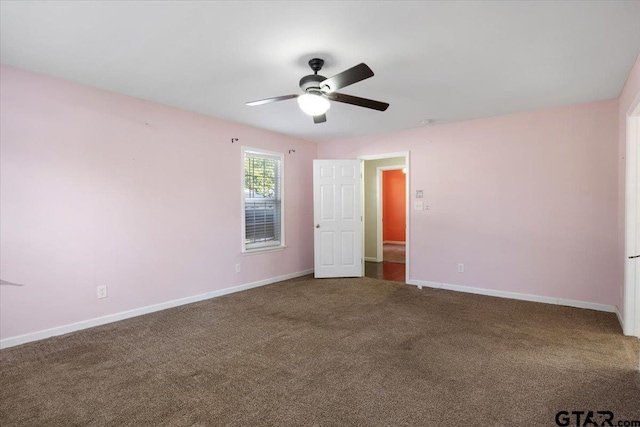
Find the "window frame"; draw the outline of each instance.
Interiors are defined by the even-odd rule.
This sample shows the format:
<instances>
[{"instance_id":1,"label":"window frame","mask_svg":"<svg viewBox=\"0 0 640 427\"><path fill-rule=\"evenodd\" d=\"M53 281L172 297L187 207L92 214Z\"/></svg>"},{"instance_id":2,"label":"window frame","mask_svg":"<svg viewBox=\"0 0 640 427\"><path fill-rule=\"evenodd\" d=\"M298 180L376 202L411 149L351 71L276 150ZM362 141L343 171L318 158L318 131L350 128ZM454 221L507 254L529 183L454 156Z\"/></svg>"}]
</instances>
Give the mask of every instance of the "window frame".
<instances>
[{"instance_id":1,"label":"window frame","mask_svg":"<svg viewBox=\"0 0 640 427\"><path fill-rule=\"evenodd\" d=\"M248 255L252 254L283 250L286 246L285 241L285 176L284 153L275 152L252 147L241 146L241 190L242 194L241 203L241 251L243 255ZM280 196L279 200L280 210L280 237L278 245L265 243L261 244L252 244L252 247L247 247L246 238L246 211L245 188L245 160L248 154L254 154L258 157L269 158L280 161L280 171L279 190Z\"/></svg>"}]
</instances>

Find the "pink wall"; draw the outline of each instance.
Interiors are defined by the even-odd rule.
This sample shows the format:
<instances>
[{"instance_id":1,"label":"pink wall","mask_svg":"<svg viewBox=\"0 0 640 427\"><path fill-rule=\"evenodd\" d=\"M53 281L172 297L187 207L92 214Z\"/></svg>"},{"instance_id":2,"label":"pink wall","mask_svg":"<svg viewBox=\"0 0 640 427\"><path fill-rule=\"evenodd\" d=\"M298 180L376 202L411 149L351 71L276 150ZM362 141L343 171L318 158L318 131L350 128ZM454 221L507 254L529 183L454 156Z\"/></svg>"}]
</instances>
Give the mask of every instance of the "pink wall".
<instances>
[{"instance_id":1,"label":"pink wall","mask_svg":"<svg viewBox=\"0 0 640 427\"><path fill-rule=\"evenodd\" d=\"M410 151L410 191L424 189L424 203L430 205L430 211L410 211L410 279L419 280L615 305L619 273L617 254L617 213L618 165L616 148L618 103L616 99L582 105L517 114L321 144L318 148L318 158L353 158L360 155ZM456 273L457 262L465 263L465 273Z\"/></svg>"},{"instance_id":2,"label":"pink wall","mask_svg":"<svg viewBox=\"0 0 640 427\"><path fill-rule=\"evenodd\" d=\"M624 304L622 291L624 284L625 240L625 182L626 166L625 162L626 146L626 118L630 109L636 105L639 100L640 94L640 56L638 56L619 97L618 117L618 186L618 269L620 273L617 278L618 280L618 290L616 291L617 305L620 312L624 317Z\"/></svg>"},{"instance_id":3,"label":"pink wall","mask_svg":"<svg viewBox=\"0 0 640 427\"><path fill-rule=\"evenodd\" d=\"M312 209L309 197L312 187L311 163L317 152L317 144L8 67L2 65L0 82L1 218L1 279L26 285L22 287L0 286L0 338L4 339L49 328L313 268L312 240L313 236ZM242 257L240 250L241 177L241 144L285 153L286 217L286 251ZM108 284L109 297L101 300L96 299L96 285ZM235 274L235 263L242 263L242 273Z\"/></svg>"}]
</instances>

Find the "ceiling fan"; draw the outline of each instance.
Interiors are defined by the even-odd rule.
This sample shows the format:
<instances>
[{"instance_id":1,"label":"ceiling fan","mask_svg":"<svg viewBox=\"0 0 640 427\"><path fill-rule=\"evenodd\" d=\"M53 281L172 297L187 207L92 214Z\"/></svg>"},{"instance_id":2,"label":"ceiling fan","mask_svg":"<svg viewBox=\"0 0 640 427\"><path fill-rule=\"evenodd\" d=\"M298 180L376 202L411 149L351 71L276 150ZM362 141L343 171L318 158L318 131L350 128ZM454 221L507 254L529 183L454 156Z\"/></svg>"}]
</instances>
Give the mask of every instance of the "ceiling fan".
<instances>
[{"instance_id":1,"label":"ceiling fan","mask_svg":"<svg viewBox=\"0 0 640 427\"><path fill-rule=\"evenodd\" d=\"M304 94L300 95L288 95L247 102L247 106L256 106L289 99L297 98L300 108L307 114L313 116L315 124L326 122L326 112L330 107L330 101L340 102L381 111L385 111L389 107L388 103L373 100L335 92L340 89L371 77L375 74L366 64L362 63L329 78L317 74L324 64L324 60L317 58L313 58L308 63L314 74L305 76L300 80L299 85Z\"/></svg>"}]
</instances>

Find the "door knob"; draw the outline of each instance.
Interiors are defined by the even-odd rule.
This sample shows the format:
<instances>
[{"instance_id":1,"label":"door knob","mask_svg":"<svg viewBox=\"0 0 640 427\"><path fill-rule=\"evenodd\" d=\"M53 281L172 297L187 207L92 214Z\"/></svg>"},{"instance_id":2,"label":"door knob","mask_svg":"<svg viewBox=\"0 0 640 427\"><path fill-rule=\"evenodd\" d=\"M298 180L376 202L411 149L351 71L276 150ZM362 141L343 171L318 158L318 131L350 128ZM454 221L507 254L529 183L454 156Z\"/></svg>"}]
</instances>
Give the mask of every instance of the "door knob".
<instances>
[{"instance_id":1,"label":"door knob","mask_svg":"<svg viewBox=\"0 0 640 427\"><path fill-rule=\"evenodd\" d=\"M320 225L318 224L316 224L315 228L320 228Z\"/></svg>"},{"instance_id":2,"label":"door knob","mask_svg":"<svg viewBox=\"0 0 640 427\"><path fill-rule=\"evenodd\" d=\"M634 256L630 256L627 258L631 259L638 258L640 257L640 255L636 255Z\"/></svg>"}]
</instances>

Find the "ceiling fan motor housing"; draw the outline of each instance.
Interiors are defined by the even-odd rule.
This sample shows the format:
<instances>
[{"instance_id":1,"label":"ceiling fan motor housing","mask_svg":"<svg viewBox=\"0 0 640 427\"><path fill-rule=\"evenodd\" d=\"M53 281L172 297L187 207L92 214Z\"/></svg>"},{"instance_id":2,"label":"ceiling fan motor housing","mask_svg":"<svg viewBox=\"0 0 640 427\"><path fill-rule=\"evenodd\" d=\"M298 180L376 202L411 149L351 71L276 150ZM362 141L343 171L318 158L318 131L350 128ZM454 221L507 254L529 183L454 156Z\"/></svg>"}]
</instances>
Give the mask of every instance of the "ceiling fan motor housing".
<instances>
[{"instance_id":1,"label":"ceiling fan motor housing","mask_svg":"<svg viewBox=\"0 0 640 427\"><path fill-rule=\"evenodd\" d=\"M307 93L310 89L320 91L320 83L326 79L326 77L316 74L312 74L314 75L309 75L305 76L301 79L299 84L301 89Z\"/></svg>"}]
</instances>

